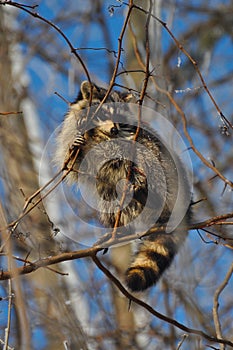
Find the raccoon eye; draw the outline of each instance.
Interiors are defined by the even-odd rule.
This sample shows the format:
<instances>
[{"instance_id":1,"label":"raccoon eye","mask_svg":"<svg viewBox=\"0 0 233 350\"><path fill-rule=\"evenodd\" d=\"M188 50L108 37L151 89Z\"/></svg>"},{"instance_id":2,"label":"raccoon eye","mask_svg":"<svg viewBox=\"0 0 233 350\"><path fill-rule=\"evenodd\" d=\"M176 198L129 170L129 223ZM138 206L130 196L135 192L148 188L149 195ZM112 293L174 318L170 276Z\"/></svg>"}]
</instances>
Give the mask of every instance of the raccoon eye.
<instances>
[{"instance_id":1,"label":"raccoon eye","mask_svg":"<svg viewBox=\"0 0 233 350\"><path fill-rule=\"evenodd\" d=\"M113 135L117 135L118 134L118 130L117 127L112 127L110 130L110 134Z\"/></svg>"}]
</instances>

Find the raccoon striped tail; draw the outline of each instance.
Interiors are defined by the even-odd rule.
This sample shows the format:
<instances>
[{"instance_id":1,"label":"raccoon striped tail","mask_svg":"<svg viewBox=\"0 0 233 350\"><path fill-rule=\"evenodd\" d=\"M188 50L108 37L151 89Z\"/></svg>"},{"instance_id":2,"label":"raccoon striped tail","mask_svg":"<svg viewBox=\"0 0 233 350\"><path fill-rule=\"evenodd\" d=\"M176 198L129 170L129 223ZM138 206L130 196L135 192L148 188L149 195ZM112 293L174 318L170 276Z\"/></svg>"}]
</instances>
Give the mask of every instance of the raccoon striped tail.
<instances>
[{"instance_id":1,"label":"raccoon striped tail","mask_svg":"<svg viewBox=\"0 0 233 350\"><path fill-rule=\"evenodd\" d=\"M135 256L134 260L129 268L126 272L126 283L131 291L136 292L143 291L157 282L162 275L165 270L169 267L179 247L185 239L187 232L172 232L174 233L158 235L154 239L151 236L140 244L139 249Z\"/></svg>"}]
</instances>

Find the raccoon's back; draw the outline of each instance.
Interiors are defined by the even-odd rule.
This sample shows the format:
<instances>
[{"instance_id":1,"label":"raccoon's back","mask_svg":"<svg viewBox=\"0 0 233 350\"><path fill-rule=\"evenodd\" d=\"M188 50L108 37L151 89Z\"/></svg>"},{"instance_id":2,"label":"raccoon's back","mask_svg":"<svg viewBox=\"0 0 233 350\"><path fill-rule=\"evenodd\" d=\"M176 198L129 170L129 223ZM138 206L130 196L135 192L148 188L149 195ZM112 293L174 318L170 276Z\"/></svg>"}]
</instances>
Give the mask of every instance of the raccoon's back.
<instances>
[{"instance_id":1,"label":"raccoon's back","mask_svg":"<svg viewBox=\"0 0 233 350\"><path fill-rule=\"evenodd\" d=\"M158 157L158 149L153 149L137 146L134 156L130 153L132 144L131 142L114 140L113 142L108 142L101 144L98 153L101 153L102 164L96 172L96 181L95 183L99 198L100 220L105 226L114 227L117 214L121 210L120 227L131 223L131 228L143 223L148 229L158 221L168 221L176 199L176 186L167 185L167 179L168 175L166 170ZM101 164L98 160L98 155L96 150L91 164ZM176 171L169 169L169 177L174 172L174 181L175 183ZM125 195L123 206L120 209L120 205L123 195ZM174 194L170 189L173 188Z\"/></svg>"}]
</instances>

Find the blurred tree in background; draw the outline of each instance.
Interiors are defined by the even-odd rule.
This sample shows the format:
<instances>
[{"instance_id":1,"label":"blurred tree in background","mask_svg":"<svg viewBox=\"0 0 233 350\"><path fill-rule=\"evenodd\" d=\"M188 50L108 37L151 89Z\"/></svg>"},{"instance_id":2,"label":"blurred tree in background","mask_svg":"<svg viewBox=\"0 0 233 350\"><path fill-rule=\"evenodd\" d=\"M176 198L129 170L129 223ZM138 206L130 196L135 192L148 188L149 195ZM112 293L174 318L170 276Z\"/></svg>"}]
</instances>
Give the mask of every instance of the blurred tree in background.
<instances>
[{"instance_id":1,"label":"blurred tree in background","mask_svg":"<svg viewBox=\"0 0 233 350\"><path fill-rule=\"evenodd\" d=\"M1 234L0 339L3 349L57 349L209 349L231 349L233 341L232 264L233 172L232 134L233 113L232 93L233 79L233 1L173 1L150 0L125 2L112 0L78 1L25 0L22 4L10 1L0 0L0 148ZM129 305L129 300L114 283L114 277L105 275L91 253L84 254L86 247L79 238L70 239L67 232L73 229L73 234L87 237L89 233L81 225L75 232L62 199L51 202L39 201L44 194L36 191L54 176L50 137L63 120L68 106L66 101L72 102L77 95L81 81L89 79L98 85L131 92L145 105L157 110L173 124L183 138L192 159L194 216L188 239L179 255L158 284L145 293L135 296L160 313L156 315L135 300ZM110 273L120 279L130 259L129 245L122 248L113 248L106 254L99 253L98 257ZM71 189L69 201L74 209L77 205L75 194ZM90 212L83 212L88 222L92 218ZM28 267L28 274L18 275L24 267ZM78 252L75 260L71 251ZM170 317L166 321L160 314ZM215 338L227 340L218 342ZM57 191L55 187L50 196Z\"/></svg>"}]
</instances>

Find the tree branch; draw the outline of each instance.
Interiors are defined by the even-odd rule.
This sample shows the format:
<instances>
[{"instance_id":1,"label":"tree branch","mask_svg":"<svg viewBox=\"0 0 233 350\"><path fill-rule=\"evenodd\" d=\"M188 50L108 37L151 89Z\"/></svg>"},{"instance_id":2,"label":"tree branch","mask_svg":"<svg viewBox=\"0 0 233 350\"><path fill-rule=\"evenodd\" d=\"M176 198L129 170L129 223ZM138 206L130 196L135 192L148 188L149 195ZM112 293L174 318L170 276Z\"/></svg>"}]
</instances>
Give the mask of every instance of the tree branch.
<instances>
[{"instance_id":1,"label":"tree branch","mask_svg":"<svg viewBox=\"0 0 233 350\"><path fill-rule=\"evenodd\" d=\"M202 337L208 340L209 341L228 345L232 347L233 347L233 343L231 341L224 339L220 339L209 335L200 330L190 328L182 324L175 320L164 315L160 313L154 309L149 305L143 301L139 299L127 291L118 279L102 264L95 254L92 257L92 258L97 267L105 274L107 278L113 282L116 287L120 290L123 295L127 297L130 301L130 302L134 302L145 309L153 315L158 318L186 332L187 333L194 334Z\"/></svg>"},{"instance_id":2,"label":"tree branch","mask_svg":"<svg viewBox=\"0 0 233 350\"><path fill-rule=\"evenodd\" d=\"M224 280L216 290L214 295L213 308L213 316L216 332L216 334L219 339L223 339L221 325L219 318L218 310L219 306L219 299L220 295L227 285L233 273L233 264L232 264L229 269ZM221 350L223 350L225 349L224 344L222 347L221 345Z\"/></svg>"}]
</instances>

